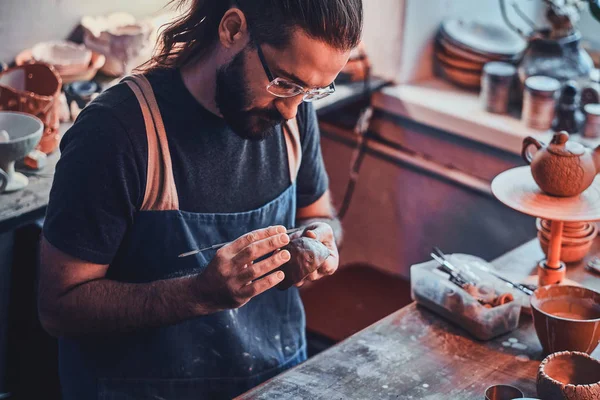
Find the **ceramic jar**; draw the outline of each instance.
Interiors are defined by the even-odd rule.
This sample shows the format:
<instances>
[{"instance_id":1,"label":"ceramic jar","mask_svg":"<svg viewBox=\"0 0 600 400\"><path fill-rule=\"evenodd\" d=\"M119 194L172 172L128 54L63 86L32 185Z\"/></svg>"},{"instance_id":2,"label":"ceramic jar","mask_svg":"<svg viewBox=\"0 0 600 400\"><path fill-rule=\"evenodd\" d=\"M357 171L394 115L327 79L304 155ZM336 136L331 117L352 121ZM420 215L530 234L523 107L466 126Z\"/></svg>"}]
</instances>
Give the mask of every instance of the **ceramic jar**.
<instances>
[{"instance_id":1,"label":"ceramic jar","mask_svg":"<svg viewBox=\"0 0 600 400\"><path fill-rule=\"evenodd\" d=\"M44 132L36 149L48 154L56 150L60 141L59 124L60 103L59 98L61 91L62 81L58 73L52 66L41 63L32 63L8 69L0 73L0 110L24 112L38 117L44 124Z\"/></svg>"}]
</instances>

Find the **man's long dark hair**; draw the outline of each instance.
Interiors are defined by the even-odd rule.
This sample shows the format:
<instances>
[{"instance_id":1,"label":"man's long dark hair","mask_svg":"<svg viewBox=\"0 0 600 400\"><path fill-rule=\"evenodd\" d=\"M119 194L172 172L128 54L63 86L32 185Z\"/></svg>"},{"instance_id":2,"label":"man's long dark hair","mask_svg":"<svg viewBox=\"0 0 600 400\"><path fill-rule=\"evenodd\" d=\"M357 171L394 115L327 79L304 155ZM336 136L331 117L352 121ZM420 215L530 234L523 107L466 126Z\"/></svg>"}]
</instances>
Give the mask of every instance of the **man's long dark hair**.
<instances>
[{"instance_id":1,"label":"man's long dark hair","mask_svg":"<svg viewBox=\"0 0 600 400\"><path fill-rule=\"evenodd\" d=\"M181 16L163 30L161 34L157 54L142 68L147 69L180 67L207 54L215 44L218 38L218 27L225 12L232 7L238 7L244 12L254 40L261 44L265 43L280 49L287 44L294 29L300 28L309 36L340 50L348 50L358 45L362 31L363 19L362 0L187 0L172 0L179 10L188 9Z\"/></svg>"}]
</instances>

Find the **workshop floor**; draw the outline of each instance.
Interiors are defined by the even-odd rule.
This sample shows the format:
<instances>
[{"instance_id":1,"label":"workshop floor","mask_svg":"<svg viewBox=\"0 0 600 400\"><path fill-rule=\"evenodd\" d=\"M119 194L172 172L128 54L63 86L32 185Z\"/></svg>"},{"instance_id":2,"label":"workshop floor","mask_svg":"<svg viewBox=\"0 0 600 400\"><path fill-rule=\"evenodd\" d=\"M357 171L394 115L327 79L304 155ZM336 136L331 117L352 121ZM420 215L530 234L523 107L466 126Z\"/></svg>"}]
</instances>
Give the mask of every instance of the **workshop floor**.
<instances>
[{"instance_id":1,"label":"workshop floor","mask_svg":"<svg viewBox=\"0 0 600 400\"><path fill-rule=\"evenodd\" d=\"M301 290L301 295L306 310L307 322L307 338L309 342L309 357L363 329L399 309L411 303L410 292L410 283L403 279L380 271L368 265L357 264L342 267L336 274L329 278L316 282Z\"/></svg>"}]
</instances>

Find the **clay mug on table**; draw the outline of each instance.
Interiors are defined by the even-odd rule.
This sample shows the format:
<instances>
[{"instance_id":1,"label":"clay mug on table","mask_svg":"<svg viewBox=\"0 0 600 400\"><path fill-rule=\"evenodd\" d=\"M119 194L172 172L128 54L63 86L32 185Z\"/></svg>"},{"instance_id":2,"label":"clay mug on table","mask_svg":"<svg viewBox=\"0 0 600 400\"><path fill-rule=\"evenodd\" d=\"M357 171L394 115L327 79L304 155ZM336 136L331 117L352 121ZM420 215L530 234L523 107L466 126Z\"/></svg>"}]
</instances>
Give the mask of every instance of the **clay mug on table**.
<instances>
[{"instance_id":1,"label":"clay mug on table","mask_svg":"<svg viewBox=\"0 0 600 400\"><path fill-rule=\"evenodd\" d=\"M549 285L538 288L531 297L531 306L534 324L537 335L542 345L544 353L548 354L560 351L577 351L591 354L600 343L600 293L583 287L563 285Z\"/></svg>"},{"instance_id":2,"label":"clay mug on table","mask_svg":"<svg viewBox=\"0 0 600 400\"><path fill-rule=\"evenodd\" d=\"M569 141L569 135L565 130L555 134L551 142L547 145L532 137L524 138L521 157L531 166L531 171L534 179L542 191L552 196L565 197L575 196L583 192L591 185L600 169L600 146L593 150L573 141ZM530 151L531 146L535 146L538 150L534 155Z\"/></svg>"}]
</instances>

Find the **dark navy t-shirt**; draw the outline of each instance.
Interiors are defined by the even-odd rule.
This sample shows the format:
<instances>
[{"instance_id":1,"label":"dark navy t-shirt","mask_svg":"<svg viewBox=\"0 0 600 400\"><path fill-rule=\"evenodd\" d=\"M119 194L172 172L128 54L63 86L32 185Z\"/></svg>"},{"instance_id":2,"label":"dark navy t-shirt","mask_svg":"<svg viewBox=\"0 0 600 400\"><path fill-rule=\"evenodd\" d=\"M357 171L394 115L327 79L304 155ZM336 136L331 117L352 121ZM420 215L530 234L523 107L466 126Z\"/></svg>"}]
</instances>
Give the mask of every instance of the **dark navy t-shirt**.
<instances>
[{"instance_id":1,"label":"dark navy t-shirt","mask_svg":"<svg viewBox=\"0 0 600 400\"><path fill-rule=\"evenodd\" d=\"M127 85L121 83L107 90L83 110L74 125L65 135L60 144L61 156L57 166L44 225L44 235L51 244L66 253L83 260L100 264L110 264L142 204L145 192L147 163L147 141L143 118L136 98ZM243 140L233 133L224 121L201 106L186 88L178 70L162 70L147 75L153 87L166 129L180 209L186 211L200 213L227 213L242 212L258 208L279 196L290 184L289 170L284 136L280 127L277 133L260 142ZM319 132L315 112L310 104L304 102L299 108L297 118L300 131L303 156L297 182L297 207L308 206L320 198L329 186L321 154Z\"/></svg>"}]
</instances>

